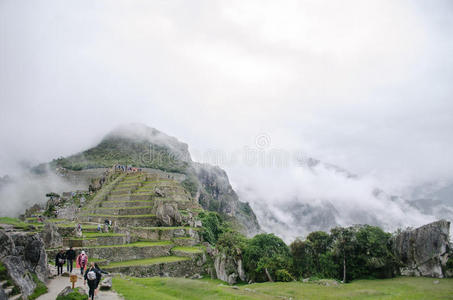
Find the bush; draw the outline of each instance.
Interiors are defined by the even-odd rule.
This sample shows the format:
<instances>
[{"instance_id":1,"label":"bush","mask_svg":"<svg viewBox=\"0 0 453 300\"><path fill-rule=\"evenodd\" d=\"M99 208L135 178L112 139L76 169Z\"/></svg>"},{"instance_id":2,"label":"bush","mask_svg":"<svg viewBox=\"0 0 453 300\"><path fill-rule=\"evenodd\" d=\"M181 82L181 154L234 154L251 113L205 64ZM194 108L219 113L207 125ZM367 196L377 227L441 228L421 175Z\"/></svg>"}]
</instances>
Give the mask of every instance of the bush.
<instances>
[{"instance_id":1,"label":"bush","mask_svg":"<svg viewBox=\"0 0 453 300\"><path fill-rule=\"evenodd\" d=\"M204 229L204 230L202 234L203 239L213 245L215 245L217 242L219 235L224 232L223 220L222 219L219 214L218 214L214 212L202 212L199 216L202 222Z\"/></svg>"},{"instance_id":2,"label":"bush","mask_svg":"<svg viewBox=\"0 0 453 300\"><path fill-rule=\"evenodd\" d=\"M80 294L79 289L80 288L75 288L73 291L65 296L59 296L55 299L58 300L86 300L88 299L88 295L84 294Z\"/></svg>"},{"instance_id":3,"label":"bush","mask_svg":"<svg viewBox=\"0 0 453 300\"><path fill-rule=\"evenodd\" d=\"M276 271L276 281L287 282L294 281L294 279L292 275L285 269L280 269Z\"/></svg>"},{"instance_id":4,"label":"bush","mask_svg":"<svg viewBox=\"0 0 453 300\"><path fill-rule=\"evenodd\" d=\"M291 265L291 255L288 246L278 237L272 234L259 234L248 241L244 250L244 256L243 254L245 268L252 280L257 281L269 281L268 274L270 275L271 279L276 279L276 271L282 269L290 269Z\"/></svg>"}]
</instances>

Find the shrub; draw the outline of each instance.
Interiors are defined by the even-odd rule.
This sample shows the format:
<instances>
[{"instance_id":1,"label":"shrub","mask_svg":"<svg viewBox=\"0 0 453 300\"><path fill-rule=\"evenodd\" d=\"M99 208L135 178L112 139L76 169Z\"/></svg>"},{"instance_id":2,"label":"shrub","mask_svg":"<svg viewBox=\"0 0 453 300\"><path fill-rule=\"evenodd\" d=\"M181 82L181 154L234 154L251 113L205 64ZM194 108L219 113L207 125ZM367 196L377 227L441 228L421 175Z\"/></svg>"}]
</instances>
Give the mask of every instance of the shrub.
<instances>
[{"instance_id":1,"label":"shrub","mask_svg":"<svg viewBox=\"0 0 453 300\"><path fill-rule=\"evenodd\" d=\"M276 281L287 282L293 281L294 279L292 275L285 269L280 269L276 271Z\"/></svg>"},{"instance_id":2,"label":"shrub","mask_svg":"<svg viewBox=\"0 0 453 300\"><path fill-rule=\"evenodd\" d=\"M58 300L86 300L88 299L88 295L84 294L80 294L78 287L77 289L76 287L73 291L65 296L59 296L55 299Z\"/></svg>"},{"instance_id":3,"label":"shrub","mask_svg":"<svg viewBox=\"0 0 453 300\"><path fill-rule=\"evenodd\" d=\"M259 234L248 241L244 250L244 265L251 279L255 281L265 281L269 280L268 275L274 280L276 277L276 271L280 269L290 269L291 265L291 255L288 246L278 237L272 234Z\"/></svg>"}]
</instances>

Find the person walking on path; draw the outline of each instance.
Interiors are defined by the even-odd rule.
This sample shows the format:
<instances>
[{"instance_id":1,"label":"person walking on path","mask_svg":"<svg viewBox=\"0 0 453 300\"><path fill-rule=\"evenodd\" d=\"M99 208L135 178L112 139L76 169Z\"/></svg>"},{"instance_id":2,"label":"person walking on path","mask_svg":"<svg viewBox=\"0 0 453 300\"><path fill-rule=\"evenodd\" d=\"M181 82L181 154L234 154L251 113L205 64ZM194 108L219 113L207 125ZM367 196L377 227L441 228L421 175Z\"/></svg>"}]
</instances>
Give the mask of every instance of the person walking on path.
<instances>
[{"instance_id":1,"label":"person walking on path","mask_svg":"<svg viewBox=\"0 0 453 300\"><path fill-rule=\"evenodd\" d=\"M83 276L84 274L84 270L86 266L87 268L88 261L88 257L83 250L80 255L77 258L76 264L80 267L81 275Z\"/></svg>"},{"instance_id":2,"label":"person walking on path","mask_svg":"<svg viewBox=\"0 0 453 300\"><path fill-rule=\"evenodd\" d=\"M95 266L93 261L90 266L85 273L84 278L84 284L85 286L88 282L89 292L89 298L91 298L91 300L94 300L95 295L95 291L97 287L97 278L101 278L101 275L96 267Z\"/></svg>"},{"instance_id":3,"label":"person walking on path","mask_svg":"<svg viewBox=\"0 0 453 300\"><path fill-rule=\"evenodd\" d=\"M63 249L61 249L57 254L55 260L55 264L57 267L57 274L60 275L63 273L63 266L65 262L65 253Z\"/></svg>"},{"instance_id":4,"label":"person walking on path","mask_svg":"<svg viewBox=\"0 0 453 300\"><path fill-rule=\"evenodd\" d=\"M67 271L71 273L73 270L73 263L76 257L76 254L72 247L70 247L66 252L65 257L66 255L67 263Z\"/></svg>"},{"instance_id":5,"label":"person walking on path","mask_svg":"<svg viewBox=\"0 0 453 300\"><path fill-rule=\"evenodd\" d=\"M97 263L94 263L94 267L97 269L99 273L98 274L96 285L96 295L97 293L99 284L101 280L102 276L102 274L109 274L109 273L103 270L99 267Z\"/></svg>"}]
</instances>

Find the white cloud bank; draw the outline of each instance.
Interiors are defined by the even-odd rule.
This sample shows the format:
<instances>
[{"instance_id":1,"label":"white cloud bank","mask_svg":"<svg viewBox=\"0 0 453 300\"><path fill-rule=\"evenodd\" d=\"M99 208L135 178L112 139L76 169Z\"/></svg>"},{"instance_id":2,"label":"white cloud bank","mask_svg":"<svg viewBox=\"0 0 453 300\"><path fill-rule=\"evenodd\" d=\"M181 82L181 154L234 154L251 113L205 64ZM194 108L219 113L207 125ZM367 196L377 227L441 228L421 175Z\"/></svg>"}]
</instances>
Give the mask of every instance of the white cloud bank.
<instances>
[{"instance_id":1,"label":"white cloud bank","mask_svg":"<svg viewBox=\"0 0 453 300\"><path fill-rule=\"evenodd\" d=\"M345 210L360 206L374 182L391 193L403 193L410 187L428 181L449 181L453 176L453 117L452 85L453 75L453 6L450 1L325 1L67 1L41 1L23 2L5 0L0 2L0 174L18 174L18 162L40 162L79 151L97 142L103 134L122 123L141 122L157 128L188 143L200 159L209 150L232 152L254 143L255 137L262 132L271 137L272 148L301 151L317 158L343 167L366 178L350 183L323 173L315 178L290 168L279 170L278 180L270 172L255 172L242 166L224 164L237 190L257 207L263 203L270 208L295 196L305 199L328 199L335 194ZM421 218L385 202L368 204L378 213L390 205L391 213L381 215L393 220ZM270 196L269 186L287 197ZM345 223L354 221L353 215L343 214ZM282 213L279 219L291 218Z\"/></svg>"}]
</instances>

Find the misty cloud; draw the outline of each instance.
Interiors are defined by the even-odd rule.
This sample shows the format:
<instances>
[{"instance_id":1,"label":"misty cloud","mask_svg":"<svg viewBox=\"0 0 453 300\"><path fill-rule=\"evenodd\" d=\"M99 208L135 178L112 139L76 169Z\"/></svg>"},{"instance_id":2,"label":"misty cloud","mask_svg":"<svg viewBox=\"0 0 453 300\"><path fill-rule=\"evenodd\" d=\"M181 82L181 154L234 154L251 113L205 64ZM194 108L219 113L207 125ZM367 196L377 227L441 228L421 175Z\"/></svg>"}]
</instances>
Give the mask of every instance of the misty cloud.
<instances>
[{"instance_id":1,"label":"misty cloud","mask_svg":"<svg viewBox=\"0 0 453 300\"><path fill-rule=\"evenodd\" d=\"M270 137L269 148L300 153L338 166L358 175L357 179L346 178L321 167L310 170L293 166L282 168L257 168L220 161L243 200L249 201L261 217L260 221L271 230L284 232L284 227L294 223L283 208L296 204L335 208L335 220L342 224L360 221L364 210L376 212L363 220L392 225L417 225L430 219L402 202L375 198L371 192L379 187L391 195L410 195L415 187L435 182L453 183L453 103L450 98L453 93L453 39L453 5L447 0L428 4L424 1L282 1L232 1L228 2L202 1L95 1L43 1L23 2L5 0L0 2L0 174L22 175L22 165L32 165L79 152L97 144L104 135L122 123L145 123L187 143L195 161L203 161L207 153L232 153L256 146L255 138L263 132ZM274 211L275 224L284 224L281 230L274 224L266 225L264 219L268 210Z\"/></svg>"}]
</instances>

